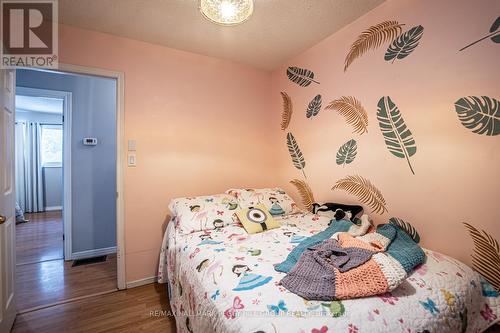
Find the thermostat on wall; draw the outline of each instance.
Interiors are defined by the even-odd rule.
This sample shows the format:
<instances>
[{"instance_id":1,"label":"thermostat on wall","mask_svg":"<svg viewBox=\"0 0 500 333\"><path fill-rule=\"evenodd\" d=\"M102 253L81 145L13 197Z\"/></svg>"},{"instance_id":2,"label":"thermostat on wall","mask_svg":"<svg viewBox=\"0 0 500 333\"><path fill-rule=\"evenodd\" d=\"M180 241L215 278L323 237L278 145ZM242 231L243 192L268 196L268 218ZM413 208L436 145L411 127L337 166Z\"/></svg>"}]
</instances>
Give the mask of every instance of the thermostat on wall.
<instances>
[{"instance_id":1,"label":"thermostat on wall","mask_svg":"<svg viewBox=\"0 0 500 333\"><path fill-rule=\"evenodd\" d=\"M83 144L87 146L96 146L97 144L97 138L84 138L83 140Z\"/></svg>"}]
</instances>

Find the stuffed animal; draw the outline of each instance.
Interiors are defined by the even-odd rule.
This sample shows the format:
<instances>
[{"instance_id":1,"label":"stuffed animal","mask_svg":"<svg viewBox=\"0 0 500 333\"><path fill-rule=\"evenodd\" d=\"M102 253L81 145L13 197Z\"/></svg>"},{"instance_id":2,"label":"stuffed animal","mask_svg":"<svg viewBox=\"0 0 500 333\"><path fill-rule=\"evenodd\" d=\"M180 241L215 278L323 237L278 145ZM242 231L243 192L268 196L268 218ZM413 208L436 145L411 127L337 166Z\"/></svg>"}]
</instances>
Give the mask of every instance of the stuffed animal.
<instances>
[{"instance_id":1,"label":"stuffed animal","mask_svg":"<svg viewBox=\"0 0 500 333\"><path fill-rule=\"evenodd\" d=\"M331 219L339 220L343 219L355 221L353 220L361 215L363 211L363 207L358 205L347 205L335 203L313 203L313 213L319 215L328 217Z\"/></svg>"}]
</instances>

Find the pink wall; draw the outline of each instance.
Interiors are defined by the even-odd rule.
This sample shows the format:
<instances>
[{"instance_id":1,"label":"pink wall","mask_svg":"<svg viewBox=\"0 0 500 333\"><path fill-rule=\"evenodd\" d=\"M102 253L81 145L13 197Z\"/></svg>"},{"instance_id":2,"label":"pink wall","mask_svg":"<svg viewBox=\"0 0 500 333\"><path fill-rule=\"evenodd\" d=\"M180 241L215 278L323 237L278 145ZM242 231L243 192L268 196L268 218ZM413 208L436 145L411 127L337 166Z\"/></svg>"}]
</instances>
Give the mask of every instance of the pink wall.
<instances>
[{"instance_id":1,"label":"pink wall","mask_svg":"<svg viewBox=\"0 0 500 333\"><path fill-rule=\"evenodd\" d=\"M272 168L274 151L262 133L269 133L272 129L268 114L271 82L270 73L221 60L118 37L64 26L60 27L60 62L102 68L124 72L125 80L125 139L137 139L137 167L125 169L125 226L126 248L126 277L129 282L155 275L163 232L168 212L167 205L172 197L220 193L231 187L245 186L249 187L275 185L275 175Z\"/></svg>"},{"instance_id":2,"label":"pink wall","mask_svg":"<svg viewBox=\"0 0 500 333\"><path fill-rule=\"evenodd\" d=\"M460 98L471 95L486 95L500 100L499 77L500 45L486 40L462 52L457 50L486 34L500 11L500 3L496 0L471 1L441 0L392 0L386 2L369 13L310 49L273 72L272 104L275 138L278 143L276 152L281 162L278 174L282 185L294 178L301 178L301 172L293 167L286 145L286 132L293 133L306 159L306 173L317 200L354 203L357 199L346 192L330 190L337 180L347 175L358 174L368 179L380 189L387 202L388 213L373 216L376 222L386 222L389 217L399 217L412 223L420 232L423 246L449 254L468 263L473 244L461 223L465 221L486 230L500 240L500 211L497 206L500 195L500 152L500 137L475 134L460 124L453 104ZM417 25L424 26L424 33L419 45L408 57L391 63L383 60L388 44L357 58L344 74L344 60L351 45L361 32L371 26L387 20L395 20L405 24L403 32ZM411 174L406 161L392 156L387 149L376 117L378 100L384 96L390 96L400 110L416 141L418 151L411 159L416 175ZM368 133L363 135L353 134L352 129L338 113L323 108L330 101L344 95L358 98L367 111L369 120ZM313 70L320 84L303 88L289 81L285 73L288 66L297 66ZM335 155L341 145L353 138L358 141L358 154L353 163L343 167L336 164ZM294 114L287 132L280 130L281 97L279 91L286 91L293 100ZM305 109L315 94L323 94L323 107L318 116L307 120ZM289 183L285 188L292 193L296 193Z\"/></svg>"},{"instance_id":3,"label":"pink wall","mask_svg":"<svg viewBox=\"0 0 500 333\"><path fill-rule=\"evenodd\" d=\"M460 48L486 34L500 9L500 4L497 0L470 1L390 0L286 64L272 74L230 62L100 33L64 26L60 27L60 62L110 69L125 72L125 139L137 139L138 166L125 171L125 215L127 282L155 276L161 240L168 212L167 205L172 197L218 193L230 187L260 187L280 185L295 194L288 180L301 177L301 173L292 166L285 142L286 132L280 131L281 103L280 91L285 91L292 97L295 110L289 129L295 136L306 158L308 181L318 201L357 202L354 197L342 191L330 191L335 181L347 175L359 174L371 180L384 194L389 212L381 216L373 214L376 222L385 222L391 216L403 218L419 229L424 246L449 254L469 263L472 243L461 223L466 221L485 229L500 240L498 200L500 193L500 179L497 174L500 165L499 136L490 137L472 133L461 125L454 110L454 102L465 95L484 95L500 99L498 87L500 49L498 45L486 40L463 52L457 52ZM355 61L344 74L343 62L351 44L364 29L386 20L396 20L406 24L404 30L420 24L425 30L419 46L406 58L392 64L383 60L386 47L371 51ZM417 143L417 154L411 158L416 175L412 175L405 161L389 154L376 120L376 105L381 96L390 96L399 107ZM308 103L316 94L323 94L323 107L330 101L344 95L357 97L367 110L369 119L368 133L361 136L352 133L352 129L336 112L322 109L317 117L307 120L304 113ZM302 88L289 81L284 73L288 66L299 66L313 70L321 84ZM336 165L335 155L339 147L351 138L358 140L358 155L353 163L343 167Z\"/></svg>"}]
</instances>

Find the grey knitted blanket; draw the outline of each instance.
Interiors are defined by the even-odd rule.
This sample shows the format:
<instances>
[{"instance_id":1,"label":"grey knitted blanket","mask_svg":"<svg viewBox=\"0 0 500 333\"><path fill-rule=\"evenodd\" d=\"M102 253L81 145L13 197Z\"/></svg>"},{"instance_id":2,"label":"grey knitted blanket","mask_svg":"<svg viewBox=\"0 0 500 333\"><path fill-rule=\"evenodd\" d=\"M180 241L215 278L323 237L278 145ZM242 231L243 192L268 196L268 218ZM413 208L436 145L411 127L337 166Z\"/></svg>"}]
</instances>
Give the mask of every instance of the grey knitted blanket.
<instances>
[{"instance_id":1,"label":"grey knitted blanket","mask_svg":"<svg viewBox=\"0 0 500 333\"><path fill-rule=\"evenodd\" d=\"M343 248L338 244L337 240L332 239L328 239L318 245L309 248L303 253L298 262L288 274L281 280L281 284L290 291L308 300L331 300L335 298L335 275L333 267L337 268L341 272L346 272L361 265L370 259L375 252L361 248L353 247Z\"/></svg>"}]
</instances>

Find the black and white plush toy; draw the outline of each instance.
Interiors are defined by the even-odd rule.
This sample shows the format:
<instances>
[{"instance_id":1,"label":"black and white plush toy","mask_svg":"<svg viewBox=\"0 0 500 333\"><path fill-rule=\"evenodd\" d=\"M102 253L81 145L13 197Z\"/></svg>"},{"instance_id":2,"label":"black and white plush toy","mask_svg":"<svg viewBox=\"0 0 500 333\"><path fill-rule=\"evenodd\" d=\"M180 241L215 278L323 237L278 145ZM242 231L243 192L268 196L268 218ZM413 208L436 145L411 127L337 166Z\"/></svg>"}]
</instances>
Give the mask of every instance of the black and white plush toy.
<instances>
[{"instance_id":1,"label":"black and white plush toy","mask_svg":"<svg viewBox=\"0 0 500 333\"><path fill-rule=\"evenodd\" d=\"M318 215L325 216L331 219L339 220L344 219L353 221L361 215L363 211L363 207L358 205L347 205L335 203L314 203L312 209L313 207L313 213Z\"/></svg>"}]
</instances>

